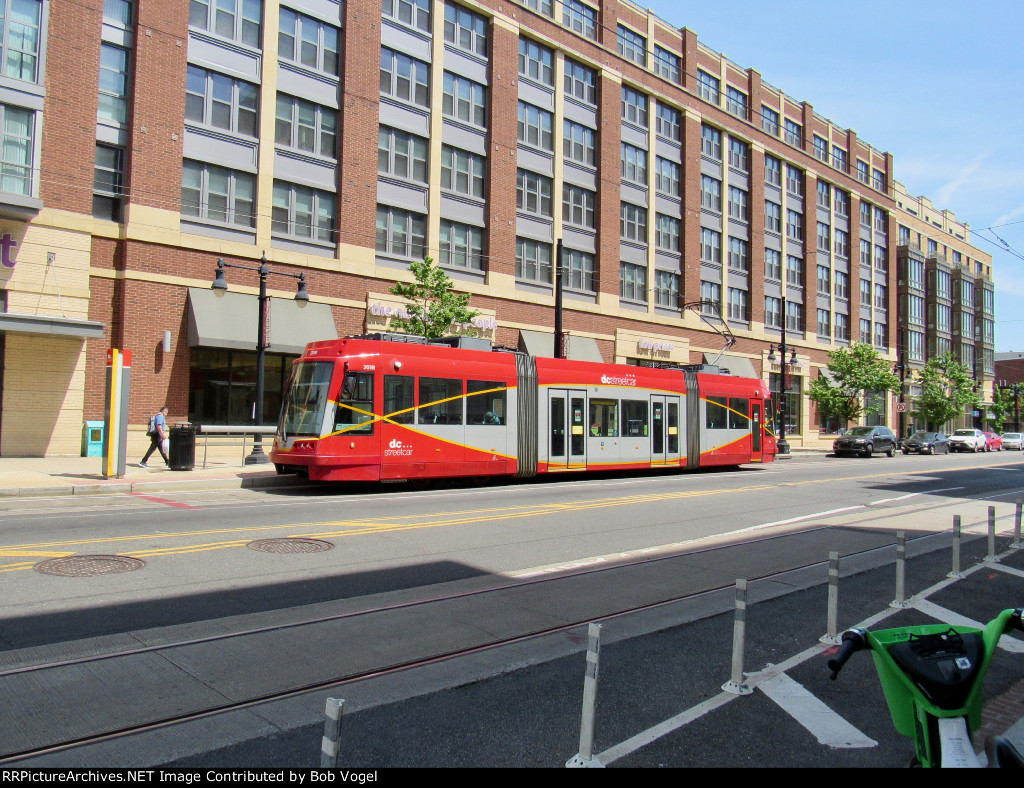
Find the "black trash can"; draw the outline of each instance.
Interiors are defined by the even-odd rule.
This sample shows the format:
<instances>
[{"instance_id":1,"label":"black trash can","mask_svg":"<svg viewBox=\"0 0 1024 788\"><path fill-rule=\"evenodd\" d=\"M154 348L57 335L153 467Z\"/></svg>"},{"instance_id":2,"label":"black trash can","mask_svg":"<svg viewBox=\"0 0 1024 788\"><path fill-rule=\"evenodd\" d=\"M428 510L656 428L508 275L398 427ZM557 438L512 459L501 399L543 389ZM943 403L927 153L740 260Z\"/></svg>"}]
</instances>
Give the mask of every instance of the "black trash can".
<instances>
[{"instance_id":1,"label":"black trash can","mask_svg":"<svg viewBox=\"0 0 1024 788\"><path fill-rule=\"evenodd\" d=\"M170 470L192 470L195 465L195 438L198 428L190 424L180 424L169 427L169 449L168 454L169 466Z\"/></svg>"}]
</instances>

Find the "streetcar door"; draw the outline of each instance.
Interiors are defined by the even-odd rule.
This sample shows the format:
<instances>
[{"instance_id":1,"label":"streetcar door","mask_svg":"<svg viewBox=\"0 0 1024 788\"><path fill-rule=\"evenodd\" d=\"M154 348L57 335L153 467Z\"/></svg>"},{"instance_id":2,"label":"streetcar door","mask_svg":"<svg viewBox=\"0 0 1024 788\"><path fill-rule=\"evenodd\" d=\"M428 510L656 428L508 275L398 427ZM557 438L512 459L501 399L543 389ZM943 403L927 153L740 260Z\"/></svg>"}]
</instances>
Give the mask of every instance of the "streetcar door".
<instances>
[{"instance_id":1,"label":"streetcar door","mask_svg":"<svg viewBox=\"0 0 1024 788\"><path fill-rule=\"evenodd\" d=\"M751 420L750 424L752 441L751 444L751 461L759 461L763 460L762 447L762 402L751 400Z\"/></svg>"},{"instance_id":2,"label":"streetcar door","mask_svg":"<svg viewBox=\"0 0 1024 788\"><path fill-rule=\"evenodd\" d=\"M651 462L652 466L677 464L680 456L679 445L679 397L656 395L651 397Z\"/></svg>"},{"instance_id":3,"label":"streetcar door","mask_svg":"<svg viewBox=\"0 0 1024 788\"><path fill-rule=\"evenodd\" d=\"M586 396L584 391L560 390L549 390L549 468L553 470L581 469L586 467L586 444L585 440Z\"/></svg>"}]
</instances>

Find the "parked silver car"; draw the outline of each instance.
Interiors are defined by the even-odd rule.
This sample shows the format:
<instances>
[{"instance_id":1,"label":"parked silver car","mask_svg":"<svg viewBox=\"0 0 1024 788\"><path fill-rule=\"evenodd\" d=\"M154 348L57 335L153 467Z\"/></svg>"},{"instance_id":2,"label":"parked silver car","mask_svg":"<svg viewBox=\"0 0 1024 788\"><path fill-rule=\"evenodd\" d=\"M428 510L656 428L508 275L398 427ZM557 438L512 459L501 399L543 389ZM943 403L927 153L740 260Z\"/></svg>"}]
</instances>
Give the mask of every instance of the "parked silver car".
<instances>
[{"instance_id":1,"label":"parked silver car","mask_svg":"<svg viewBox=\"0 0 1024 788\"><path fill-rule=\"evenodd\" d=\"M967 428L963 428L955 431L949 438L949 445L950 451L956 452L965 451L978 452L985 451L987 443L984 433L977 429Z\"/></svg>"},{"instance_id":2,"label":"parked silver car","mask_svg":"<svg viewBox=\"0 0 1024 788\"><path fill-rule=\"evenodd\" d=\"M1002 445L1003 449L1012 450L1020 450L1024 449L1024 434L1017 432L1007 432L1002 434Z\"/></svg>"}]
</instances>

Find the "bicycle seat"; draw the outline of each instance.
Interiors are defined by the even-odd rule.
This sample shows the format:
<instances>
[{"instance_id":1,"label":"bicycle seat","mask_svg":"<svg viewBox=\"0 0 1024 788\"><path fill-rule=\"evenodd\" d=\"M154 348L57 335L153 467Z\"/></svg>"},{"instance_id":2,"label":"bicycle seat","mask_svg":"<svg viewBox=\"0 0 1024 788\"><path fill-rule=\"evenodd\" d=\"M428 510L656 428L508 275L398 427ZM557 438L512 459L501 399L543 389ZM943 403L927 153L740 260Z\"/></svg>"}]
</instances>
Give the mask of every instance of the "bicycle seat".
<instances>
[{"instance_id":1,"label":"bicycle seat","mask_svg":"<svg viewBox=\"0 0 1024 788\"><path fill-rule=\"evenodd\" d=\"M981 633L959 633L951 628L945 632L927 635L910 635L908 640L889 645L888 650L890 655L897 664L914 682L930 701L940 708L952 710L962 707L973 685L981 665L984 646Z\"/></svg>"}]
</instances>

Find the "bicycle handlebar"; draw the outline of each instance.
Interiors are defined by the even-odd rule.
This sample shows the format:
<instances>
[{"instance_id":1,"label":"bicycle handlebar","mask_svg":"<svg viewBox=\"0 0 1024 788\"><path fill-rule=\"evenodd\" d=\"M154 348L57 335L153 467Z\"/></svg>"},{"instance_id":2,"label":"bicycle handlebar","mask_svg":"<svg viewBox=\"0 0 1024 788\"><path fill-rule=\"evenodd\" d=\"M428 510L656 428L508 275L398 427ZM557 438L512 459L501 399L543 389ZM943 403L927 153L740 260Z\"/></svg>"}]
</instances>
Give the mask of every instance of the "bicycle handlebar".
<instances>
[{"instance_id":1,"label":"bicycle handlebar","mask_svg":"<svg viewBox=\"0 0 1024 788\"><path fill-rule=\"evenodd\" d=\"M828 660L827 664L830 671L830 680L836 680L839 672L845 664L855 652L867 647L867 640L865 631L858 629L851 629L842 634L842 644L836 656Z\"/></svg>"}]
</instances>

